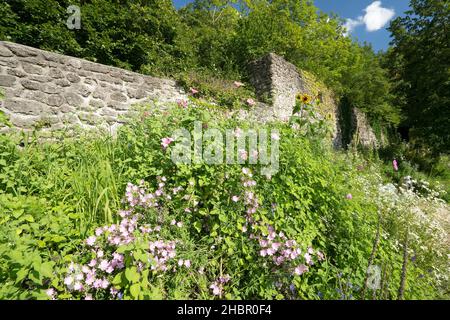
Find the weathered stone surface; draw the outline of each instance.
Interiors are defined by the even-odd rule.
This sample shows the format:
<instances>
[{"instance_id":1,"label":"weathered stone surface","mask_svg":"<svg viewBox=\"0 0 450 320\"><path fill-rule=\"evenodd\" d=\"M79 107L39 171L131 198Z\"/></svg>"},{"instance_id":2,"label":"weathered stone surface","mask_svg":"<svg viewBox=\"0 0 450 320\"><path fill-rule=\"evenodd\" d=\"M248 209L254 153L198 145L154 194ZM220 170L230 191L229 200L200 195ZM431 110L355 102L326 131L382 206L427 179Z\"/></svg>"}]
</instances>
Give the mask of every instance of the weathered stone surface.
<instances>
[{"instance_id":1,"label":"weathered stone surface","mask_svg":"<svg viewBox=\"0 0 450 320\"><path fill-rule=\"evenodd\" d=\"M29 75L28 78L30 80L36 81L44 83L47 83L52 81L52 78L51 78L47 76L33 75Z\"/></svg>"},{"instance_id":2,"label":"weathered stone surface","mask_svg":"<svg viewBox=\"0 0 450 320\"><path fill-rule=\"evenodd\" d=\"M79 95L75 93L70 92L65 94L65 97L68 104L75 107L79 107L83 102L83 98Z\"/></svg>"},{"instance_id":3,"label":"weathered stone surface","mask_svg":"<svg viewBox=\"0 0 450 320\"><path fill-rule=\"evenodd\" d=\"M150 77L124 70L50 52L12 43L0 41L0 88L4 89L6 98L0 104L0 109L16 118L15 127L23 129L29 128L41 119L49 124L43 130L52 130L67 125L81 125L85 127L90 127L103 123L115 126L119 123L124 123L129 115L131 104L143 102L148 96L163 101L175 101L181 97L187 98L182 90L172 80Z\"/></svg>"},{"instance_id":4,"label":"weathered stone surface","mask_svg":"<svg viewBox=\"0 0 450 320\"><path fill-rule=\"evenodd\" d=\"M97 79L105 82L109 84L112 83L112 84L116 84L120 85L124 82L119 78L115 78L110 76L111 75L103 74L98 74L96 77Z\"/></svg>"},{"instance_id":5,"label":"weathered stone surface","mask_svg":"<svg viewBox=\"0 0 450 320\"><path fill-rule=\"evenodd\" d=\"M127 110L129 109L129 105L128 104L115 101L112 101L108 102L107 106L110 108L118 110Z\"/></svg>"},{"instance_id":6,"label":"weathered stone surface","mask_svg":"<svg viewBox=\"0 0 450 320\"><path fill-rule=\"evenodd\" d=\"M128 89L128 94L130 98L138 99L142 99L148 96L149 95L146 90L142 89L136 89L138 90L132 89Z\"/></svg>"},{"instance_id":7,"label":"weathered stone surface","mask_svg":"<svg viewBox=\"0 0 450 320\"><path fill-rule=\"evenodd\" d=\"M52 84L47 85L43 86L42 91L49 94L58 94L63 92L63 90L62 88Z\"/></svg>"},{"instance_id":8,"label":"weathered stone surface","mask_svg":"<svg viewBox=\"0 0 450 320\"><path fill-rule=\"evenodd\" d=\"M0 57L3 59L0 59L0 65L5 66L12 68L17 68L18 64L19 66L19 61L17 60L13 60L13 58L9 58L11 59Z\"/></svg>"},{"instance_id":9,"label":"weathered stone surface","mask_svg":"<svg viewBox=\"0 0 450 320\"><path fill-rule=\"evenodd\" d=\"M63 96L59 94L52 94L47 98L48 104L48 105L52 106L56 106L58 107L62 105L65 101Z\"/></svg>"},{"instance_id":10,"label":"weathered stone surface","mask_svg":"<svg viewBox=\"0 0 450 320\"><path fill-rule=\"evenodd\" d=\"M103 108L106 104L102 100L98 99L90 99L89 104L91 106L95 109L98 109Z\"/></svg>"},{"instance_id":11,"label":"weathered stone surface","mask_svg":"<svg viewBox=\"0 0 450 320\"><path fill-rule=\"evenodd\" d=\"M40 117L38 116L27 115L17 114L13 113L15 114L11 114L9 121L15 126L20 128L29 129L33 128L36 123L40 120Z\"/></svg>"},{"instance_id":12,"label":"weathered stone surface","mask_svg":"<svg viewBox=\"0 0 450 320\"><path fill-rule=\"evenodd\" d=\"M80 69L82 65L81 61L78 59L73 58L71 59L67 62L67 66L68 65L76 69Z\"/></svg>"},{"instance_id":13,"label":"weathered stone surface","mask_svg":"<svg viewBox=\"0 0 450 320\"><path fill-rule=\"evenodd\" d=\"M16 80L17 79L13 76L9 75L0 75L0 86L7 87L11 87L15 84Z\"/></svg>"},{"instance_id":14,"label":"weathered stone surface","mask_svg":"<svg viewBox=\"0 0 450 320\"><path fill-rule=\"evenodd\" d=\"M79 118L81 121L86 123L90 125L94 125L99 123L102 122L103 118L98 115L93 113L85 112L80 112L79 114Z\"/></svg>"},{"instance_id":15,"label":"weathered stone surface","mask_svg":"<svg viewBox=\"0 0 450 320\"><path fill-rule=\"evenodd\" d=\"M9 49L2 45L0 45L0 56L3 57L12 57L13 55L13 54Z\"/></svg>"},{"instance_id":16,"label":"weathered stone surface","mask_svg":"<svg viewBox=\"0 0 450 320\"><path fill-rule=\"evenodd\" d=\"M84 81L85 84L91 86L93 86L97 84L97 80L93 78L85 78Z\"/></svg>"},{"instance_id":17,"label":"weathered stone surface","mask_svg":"<svg viewBox=\"0 0 450 320\"><path fill-rule=\"evenodd\" d=\"M56 80L55 83L57 85L61 87L69 87L71 84L68 80L64 79L58 79L60 80Z\"/></svg>"},{"instance_id":18,"label":"weathered stone surface","mask_svg":"<svg viewBox=\"0 0 450 320\"><path fill-rule=\"evenodd\" d=\"M81 78L77 75L73 73L68 73L66 77L68 81L69 80L72 83L76 83L80 82Z\"/></svg>"},{"instance_id":19,"label":"weathered stone surface","mask_svg":"<svg viewBox=\"0 0 450 320\"><path fill-rule=\"evenodd\" d=\"M119 92L116 92L110 95L110 99L116 101L121 102L125 102L127 101L127 97L123 94Z\"/></svg>"},{"instance_id":20,"label":"weathered stone surface","mask_svg":"<svg viewBox=\"0 0 450 320\"><path fill-rule=\"evenodd\" d=\"M32 74L42 75L43 73L43 71L42 67L25 62L22 62L22 66L23 70L27 73Z\"/></svg>"},{"instance_id":21,"label":"weathered stone surface","mask_svg":"<svg viewBox=\"0 0 450 320\"><path fill-rule=\"evenodd\" d=\"M27 73L19 69L13 68L8 68L7 70L7 74L20 78L23 78L27 76Z\"/></svg>"},{"instance_id":22,"label":"weathered stone surface","mask_svg":"<svg viewBox=\"0 0 450 320\"><path fill-rule=\"evenodd\" d=\"M15 55L19 57L24 57L37 56L38 54L38 52L32 48L24 46L18 44L8 43L8 47L14 54Z\"/></svg>"},{"instance_id":23,"label":"weathered stone surface","mask_svg":"<svg viewBox=\"0 0 450 320\"><path fill-rule=\"evenodd\" d=\"M64 77L64 75L62 71L56 68L51 68L49 71L48 76L50 76L50 77L55 79L59 79Z\"/></svg>"},{"instance_id":24,"label":"weathered stone surface","mask_svg":"<svg viewBox=\"0 0 450 320\"><path fill-rule=\"evenodd\" d=\"M22 86L26 89L31 90L42 90L43 88L43 87L42 83L36 82L37 81L33 81L26 79L25 79L21 81Z\"/></svg>"},{"instance_id":25,"label":"weathered stone surface","mask_svg":"<svg viewBox=\"0 0 450 320\"><path fill-rule=\"evenodd\" d=\"M103 65L91 62L86 61L82 61L84 62L81 62L81 68L82 68L87 71L90 71L98 73L105 73L103 74L109 73L110 69L110 67Z\"/></svg>"},{"instance_id":26,"label":"weathered stone surface","mask_svg":"<svg viewBox=\"0 0 450 320\"><path fill-rule=\"evenodd\" d=\"M106 94L99 88L98 88L92 93L92 97L98 99L102 99L102 100L106 98Z\"/></svg>"},{"instance_id":27,"label":"weathered stone surface","mask_svg":"<svg viewBox=\"0 0 450 320\"><path fill-rule=\"evenodd\" d=\"M49 109L44 104L37 102L36 101L31 103L29 100L15 98L13 99L9 99L5 101L4 102L4 107L8 110L14 113L30 115L39 115L45 112L45 111Z\"/></svg>"}]
</instances>

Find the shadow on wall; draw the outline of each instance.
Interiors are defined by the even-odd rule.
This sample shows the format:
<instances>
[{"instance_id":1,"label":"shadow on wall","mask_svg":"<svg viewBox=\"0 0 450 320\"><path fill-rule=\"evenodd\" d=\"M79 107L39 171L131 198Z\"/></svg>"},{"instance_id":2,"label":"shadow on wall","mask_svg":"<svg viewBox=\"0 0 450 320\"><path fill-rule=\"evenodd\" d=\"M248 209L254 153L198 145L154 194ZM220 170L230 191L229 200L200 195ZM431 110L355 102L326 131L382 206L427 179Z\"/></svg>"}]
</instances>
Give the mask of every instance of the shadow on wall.
<instances>
[{"instance_id":1,"label":"shadow on wall","mask_svg":"<svg viewBox=\"0 0 450 320\"><path fill-rule=\"evenodd\" d=\"M343 149L347 149L351 143L356 132L356 128L354 125L354 119L353 109L350 104L350 103L346 97L343 97L340 101L338 107L338 121L341 132L341 140Z\"/></svg>"}]
</instances>

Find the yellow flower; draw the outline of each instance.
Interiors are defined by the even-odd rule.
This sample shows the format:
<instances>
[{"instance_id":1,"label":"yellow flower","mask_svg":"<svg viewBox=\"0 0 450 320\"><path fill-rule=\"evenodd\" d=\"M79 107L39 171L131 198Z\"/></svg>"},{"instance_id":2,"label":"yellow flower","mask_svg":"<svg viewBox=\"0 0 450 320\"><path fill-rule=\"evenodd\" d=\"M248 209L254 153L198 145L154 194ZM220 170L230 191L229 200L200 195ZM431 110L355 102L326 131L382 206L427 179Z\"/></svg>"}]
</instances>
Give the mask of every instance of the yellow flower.
<instances>
[{"instance_id":1,"label":"yellow flower","mask_svg":"<svg viewBox=\"0 0 450 320\"><path fill-rule=\"evenodd\" d=\"M311 98L308 94L300 94L300 92L297 96L297 100L298 98L302 103L307 104L309 104L310 103L312 99Z\"/></svg>"}]
</instances>

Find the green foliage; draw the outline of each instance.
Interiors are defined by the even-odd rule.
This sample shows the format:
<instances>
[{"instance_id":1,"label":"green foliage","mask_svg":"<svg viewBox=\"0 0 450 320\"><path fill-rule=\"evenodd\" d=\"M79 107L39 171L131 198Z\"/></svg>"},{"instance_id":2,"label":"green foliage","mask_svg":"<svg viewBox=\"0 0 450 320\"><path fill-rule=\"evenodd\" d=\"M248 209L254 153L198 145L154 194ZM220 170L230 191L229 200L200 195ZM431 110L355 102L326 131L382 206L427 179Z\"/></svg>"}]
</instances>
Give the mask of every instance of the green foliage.
<instances>
[{"instance_id":1,"label":"green foliage","mask_svg":"<svg viewBox=\"0 0 450 320\"><path fill-rule=\"evenodd\" d=\"M0 38L79 57L148 74L182 77L196 73L213 75L218 79L248 79L247 63L272 51L281 55L298 67L313 73L336 93L336 98L345 97L353 107L357 107L369 114L370 118L383 123L396 125L400 121L399 112L394 106L387 77L371 47L361 45L346 36L340 19L321 12L309 0L248 0L244 1L230 0L196 0L177 12L170 0L109 1L105 0L75 1L14 0L0 5L8 18L0 21ZM65 24L69 15L66 10L70 3L81 7L81 30L69 30ZM229 95L236 91L219 91L218 102L231 107L238 98ZM205 84L204 91L213 92L215 83ZM190 82L198 82L194 77Z\"/></svg>"},{"instance_id":2,"label":"green foliage","mask_svg":"<svg viewBox=\"0 0 450 320\"><path fill-rule=\"evenodd\" d=\"M86 134L77 139L66 138L58 142L39 142L39 132L32 138L2 135L0 140L0 279L3 284L0 297L47 299L46 290L50 288L56 291L49 295L59 299L78 299L92 295L93 299L210 299L216 296L229 299L363 299L363 290L369 261L381 268L383 281L379 291L367 289L367 294L380 299L397 299L403 260L402 245L406 229L412 233L408 258L415 257L408 265L405 299L441 298L446 289L446 248L439 237L443 234L434 220L439 210L448 210L431 189L407 193L385 182L394 180L381 172L390 170L376 161L368 161L355 154L333 152L326 142L326 122L304 123L295 114L290 123L272 123L267 128L280 130L280 171L272 176L260 175L261 164L245 164L246 172L241 165L211 165L206 163L176 164L171 161L171 145L166 149L161 148L161 138L172 136L173 130L183 127L192 132L195 121L202 121L204 129L251 129L254 124L225 116L214 106L192 100L186 108L172 106L162 111L146 107L127 125L121 128L114 139L104 134ZM294 261L276 265L270 256L262 256L260 240L271 235L281 239L280 231L286 239L295 240L303 255L311 249L314 261L302 275L294 275ZM104 260L111 260L115 253L122 255L124 266L109 273L96 269L108 282L107 290L86 287L86 291L78 292L68 280L95 257L101 247ZM119 209L138 214L137 226L131 231L133 241L112 246L108 231L97 231L121 226L125 220ZM167 272L155 268L155 251L149 251L149 243L175 241L176 256L166 262ZM161 190L157 206L130 205L136 196L129 182L157 197L156 190ZM256 199L257 209L252 215L252 224L248 222L249 199ZM95 251L85 240L95 234ZM373 249L378 228L382 230L374 254ZM190 261L189 267L178 265L178 259ZM141 227L154 229L159 226L159 232L143 232ZM257 184L249 187L242 183L249 179ZM416 207L426 213L425 218L412 209ZM218 285L217 295L212 289ZM110 287L121 293L112 293ZM213 142L204 141L206 147Z\"/></svg>"},{"instance_id":3,"label":"green foliage","mask_svg":"<svg viewBox=\"0 0 450 320\"><path fill-rule=\"evenodd\" d=\"M131 1L119 0L115 1L99 0L87 1L25 0L13 0L0 4L0 12L6 12L7 19L2 19L0 23L0 40L7 40L83 58L89 59L101 63L138 71L140 70L153 73L169 73L180 67L179 63L183 63L184 53L177 44L177 30L179 26L179 19L171 0L145 0ZM70 14L66 11L69 5L78 5L81 10L81 29L70 30L66 24Z\"/></svg>"},{"instance_id":4,"label":"green foliage","mask_svg":"<svg viewBox=\"0 0 450 320\"><path fill-rule=\"evenodd\" d=\"M430 155L434 157L442 153L447 153L450 149L450 128L449 124L450 114L450 51L448 33L448 28L450 13L450 6L448 1L429 0L412 0L410 4L411 10L406 12L406 16L397 18L391 23L390 30L393 36L393 46L388 53L388 64L393 82L398 105L402 107L405 118L402 125L409 129L410 140L413 144L417 144L419 148L430 149Z\"/></svg>"},{"instance_id":5,"label":"green foliage","mask_svg":"<svg viewBox=\"0 0 450 320\"><path fill-rule=\"evenodd\" d=\"M243 85L239 87L236 86L235 81L225 79L209 74L209 72L190 72L178 76L178 82L188 93L192 87L200 92L194 96L200 97L208 101L217 103L221 107L226 107L230 109L236 109L241 108L246 105L246 100L250 98L255 98L255 94L250 86L242 84Z\"/></svg>"}]
</instances>

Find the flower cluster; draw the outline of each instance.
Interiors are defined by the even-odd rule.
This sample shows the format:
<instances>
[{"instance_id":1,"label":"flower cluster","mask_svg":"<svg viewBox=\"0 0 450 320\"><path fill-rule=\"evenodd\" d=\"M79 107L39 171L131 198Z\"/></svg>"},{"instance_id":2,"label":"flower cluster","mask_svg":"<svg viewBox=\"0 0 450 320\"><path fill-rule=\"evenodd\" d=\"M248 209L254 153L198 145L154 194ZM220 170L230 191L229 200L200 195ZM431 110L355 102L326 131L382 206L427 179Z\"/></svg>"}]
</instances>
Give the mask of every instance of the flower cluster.
<instances>
[{"instance_id":1,"label":"flower cluster","mask_svg":"<svg viewBox=\"0 0 450 320\"><path fill-rule=\"evenodd\" d=\"M249 238L257 239L260 247L259 254L263 257L269 257L276 266L281 266L287 263L295 265L293 273L296 275L300 275L308 271L310 266L314 264L313 257L315 254L320 262L325 257L320 251L316 251L310 246L302 256L302 250L297 244L295 240L287 239L283 232L277 233L272 225L266 225L269 234L251 234ZM247 225L242 229L246 231L249 224L253 229L258 229L257 226L262 227L261 223L255 221L252 216L257 210L259 206L259 201L252 188L256 186L256 182L252 178L253 176L249 168L242 168L243 175L242 179L242 183L245 189L244 194L244 203L246 207L246 221ZM237 199L233 197L233 201ZM301 259L302 264L299 264Z\"/></svg>"},{"instance_id":2,"label":"flower cluster","mask_svg":"<svg viewBox=\"0 0 450 320\"><path fill-rule=\"evenodd\" d=\"M175 258L176 254L175 247L176 249L176 241L167 241L157 240L159 241L149 242L149 249L152 256L151 263L151 270L162 271L167 271L168 269L167 262L170 260Z\"/></svg>"},{"instance_id":3,"label":"flower cluster","mask_svg":"<svg viewBox=\"0 0 450 320\"><path fill-rule=\"evenodd\" d=\"M210 285L210 289L212 290L213 295L221 297L223 293L224 285L229 282L231 278L230 277L228 274L225 275L218 278Z\"/></svg>"},{"instance_id":4,"label":"flower cluster","mask_svg":"<svg viewBox=\"0 0 450 320\"><path fill-rule=\"evenodd\" d=\"M157 225L153 227L147 224L140 224L142 216L139 209L156 208L160 206L158 200L171 199L170 195L166 193L164 188L167 180L165 177L157 177L157 190L152 193L147 193L144 187L145 182L141 180L140 185L127 184L124 200L129 209L117 211L121 219L117 224L108 225L96 228L94 234L89 236L85 241L86 247L91 251L91 259L86 265L70 263L64 282L70 292L76 292L88 299L92 299L93 293L109 290L109 295L117 297L121 294L117 288L111 287L111 279L121 270L125 268L125 255L117 251L119 247L133 242L137 239L144 239L145 234L153 234L158 240L148 242L148 266L141 261L137 262L131 257L139 272L148 267L154 271L165 271L176 265L176 241L166 241L158 239L161 226ZM57 293L53 287L47 290L48 296L55 300ZM191 264L190 260L178 260L178 265L182 261L182 265L189 268ZM173 219L171 224L182 228L183 222ZM183 187L178 187L171 189L174 195L181 191Z\"/></svg>"},{"instance_id":5,"label":"flower cluster","mask_svg":"<svg viewBox=\"0 0 450 320\"><path fill-rule=\"evenodd\" d=\"M310 246L302 256L302 251L295 241L287 239L283 232L276 233L274 228L269 225L268 230L269 232L267 236L262 236L259 238L260 252L260 256L265 257L271 257L274 264L280 266L288 262L296 263L301 259L305 262L295 267L293 274L300 275L308 271L308 265L310 266L314 264L313 257L315 254L319 260L323 260L324 256L320 251L316 251L312 248Z\"/></svg>"}]
</instances>

